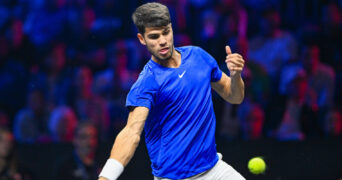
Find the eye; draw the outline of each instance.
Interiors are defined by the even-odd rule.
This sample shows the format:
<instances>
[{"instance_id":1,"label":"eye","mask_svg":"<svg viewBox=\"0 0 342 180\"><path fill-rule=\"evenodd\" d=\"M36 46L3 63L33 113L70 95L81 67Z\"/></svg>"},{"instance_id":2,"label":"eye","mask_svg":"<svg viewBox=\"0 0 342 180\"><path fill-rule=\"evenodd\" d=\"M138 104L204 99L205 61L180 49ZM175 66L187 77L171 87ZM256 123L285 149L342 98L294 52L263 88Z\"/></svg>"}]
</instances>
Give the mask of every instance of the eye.
<instances>
[{"instance_id":1,"label":"eye","mask_svg":"<svg viewBox=\"0 0 342 180\"><path fill-rule=\"evenodd\" d=\"M152 34L148 36L150 39L158 39L159 37L160 36L156 34Z\"/></svg>"},{"instance_id":2,"label":"eye","mask_svg":"<svg viewBox=\"0 0 342 180\"><path fill-rule=\"evenodd\" d=\"M168 35L170 32L170 30L165 30L163 33L163 35Z\"/></svg>"}]
</instances>

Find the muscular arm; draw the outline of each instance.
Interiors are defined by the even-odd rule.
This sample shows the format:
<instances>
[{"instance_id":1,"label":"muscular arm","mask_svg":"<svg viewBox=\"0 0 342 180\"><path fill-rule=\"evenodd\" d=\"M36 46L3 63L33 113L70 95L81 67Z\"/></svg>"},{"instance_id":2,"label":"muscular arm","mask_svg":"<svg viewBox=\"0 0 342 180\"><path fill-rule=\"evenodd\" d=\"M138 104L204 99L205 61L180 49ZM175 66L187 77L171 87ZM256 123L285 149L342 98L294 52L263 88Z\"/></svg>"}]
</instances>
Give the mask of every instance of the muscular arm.
<instances>
[{"instance_id":1,"label":"muscular arm","mask_svg":"<svg viewBox=\"0 0 342 180\"><path fill-rule=\"evenodd\" d=\"M226 60L227 68L229 69L230 73L230 77L229 77L224 73L223 73L221 78L219 81L212 83L211 84L214 90L224 99L229 102L233 104L239 104L243 101L244 97L244 83L241 77L241 73L243 69L244 65L244 61L242 56L239 54L235 53L233 54L229 46L226 46L226 51L227 55Z\"/></svg>"},{"instance_id":2,"label":"muscular arm","mask_svg":"<svg viewBox=\"0 0 342 180\"><path fill-rule=\"evenodd\" d=\"M111 151L110 158L114 159L118 161L124 166L126 166L129 162L133 156L138 145L140 141L140 136L142 132L147 117L149 112L149 109L145 107L135 107L129 114L127 125L125 126L117 136ZM100 176L99 180L108 180L105 178Z\"/></svg>"},{"instance_id":3,"label":"muscular arm","mask_svg":"<svg viewBox=\"0 0 342 180\"><path fill-rule=\"evenodd\" d=\"M244 97L244 83L242 79L240 74L236 74L236 75L232 77L228 77L225 73L223 73L221 78L219 81L211 83L213 89L226 101L233 104L239 104L243 101Z\"/></svg>"}]
</instances>

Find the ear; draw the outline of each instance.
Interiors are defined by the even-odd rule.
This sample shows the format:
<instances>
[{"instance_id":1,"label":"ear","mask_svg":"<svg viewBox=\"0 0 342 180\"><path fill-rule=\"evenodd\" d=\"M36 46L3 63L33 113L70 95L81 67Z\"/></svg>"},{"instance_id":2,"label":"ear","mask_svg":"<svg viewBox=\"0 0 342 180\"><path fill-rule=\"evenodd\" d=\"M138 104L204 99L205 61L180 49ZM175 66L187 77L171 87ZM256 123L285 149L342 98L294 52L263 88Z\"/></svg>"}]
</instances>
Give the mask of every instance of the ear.
<instances>
[{"instance_id":1,"label":"ear","mask_svg":"<svg viewBox=\"0 0 342 180\"><path fill-rule=\"evenodd\" d=\"M137 37L142 45L146 45L145 39L144 38L142 34L140 32L139 34L138 32Z\"/></svg>"}]
</instances>

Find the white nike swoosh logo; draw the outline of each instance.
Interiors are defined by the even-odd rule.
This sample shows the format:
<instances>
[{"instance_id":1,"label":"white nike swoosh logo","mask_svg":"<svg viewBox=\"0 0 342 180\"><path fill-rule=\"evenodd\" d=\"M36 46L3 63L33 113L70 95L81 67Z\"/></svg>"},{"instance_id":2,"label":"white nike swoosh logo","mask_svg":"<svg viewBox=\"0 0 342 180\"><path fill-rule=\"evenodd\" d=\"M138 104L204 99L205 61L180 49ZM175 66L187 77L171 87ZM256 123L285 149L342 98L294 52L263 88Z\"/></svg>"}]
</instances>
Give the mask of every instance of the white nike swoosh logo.
<instances>
[{"instance_id":1,"label":"white nike swoosh logo","mask_svg":"<svg viewBox=\"0 0 342 180\"><path fill-rule=\"evenodd\" d=\"M182 74L178 75L180 79L181 78L182 78L186 71L186 69Z\"/></svg>"}]
</instances>

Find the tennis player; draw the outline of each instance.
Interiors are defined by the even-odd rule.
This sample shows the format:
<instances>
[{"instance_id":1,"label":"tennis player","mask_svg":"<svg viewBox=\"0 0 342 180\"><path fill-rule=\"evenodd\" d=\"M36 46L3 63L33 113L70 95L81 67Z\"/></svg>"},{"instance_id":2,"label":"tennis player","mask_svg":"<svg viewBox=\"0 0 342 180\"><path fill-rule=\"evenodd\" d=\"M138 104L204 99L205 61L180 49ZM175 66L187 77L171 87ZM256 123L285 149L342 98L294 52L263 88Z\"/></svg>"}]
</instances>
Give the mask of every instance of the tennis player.
<instances>
[{"instance_id":1,"label":"tennis player","mask_svg":"<svg viewBox=\"0 0 342 180\"><path fill-rule=\"evenodd\" d=\"M213 106L211 89L213 88L220 96L230 103L237 104L241 103L244 97L244 83L241 77L241 72L244 66L244 61L241 55L231 52L230 48L226 45L226 63L230 73L230 78L220 70L214 58L201 48L193 46L180 47L174 48L173 31L169 12L167 7L158 3L146 3L135 10L132 17L138 31L137 36L141 44L145 45L152 56L140 74L138 79L132 87L127 97L126 105L130 110L127 124L117 136L111 151L110 156L100 174L98 179L117 179L131 159L139 143L141 134L144 128L146 144L151 162L152 172L155 180L174 179L236 180L245 179L235 170L222 160L222 155L216 152L215 133L216 121Z\"/></svg>"}]
</instances>

